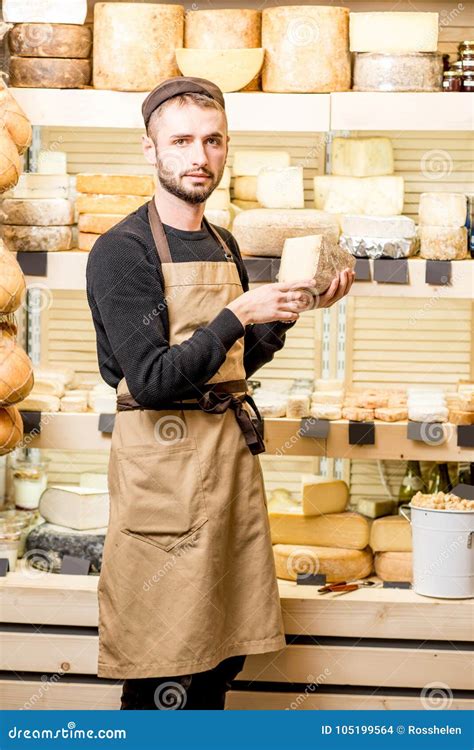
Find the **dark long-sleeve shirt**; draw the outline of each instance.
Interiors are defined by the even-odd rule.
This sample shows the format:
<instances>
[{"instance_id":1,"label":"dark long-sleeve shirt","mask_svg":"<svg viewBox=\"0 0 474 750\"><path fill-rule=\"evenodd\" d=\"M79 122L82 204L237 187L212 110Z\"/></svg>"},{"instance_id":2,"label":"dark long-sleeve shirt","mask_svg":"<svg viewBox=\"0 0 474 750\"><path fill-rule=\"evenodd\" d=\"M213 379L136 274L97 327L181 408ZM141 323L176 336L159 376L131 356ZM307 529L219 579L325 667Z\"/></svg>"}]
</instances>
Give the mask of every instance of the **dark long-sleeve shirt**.
<instances>
[{"instance_id":1,"label":"dark long-sleeve shirt","mask_svg":"<svg viewBox=\"0 0 474 750\"><path fill-rule=\"evenodd\" d=\"M87 295L96 332L99 369L104 380L115 389L121 378L125 377L130 393L140 405L156 408L167 401L195 397L197 387L204 385L222 365L230 348L240 337L244 336L244 364L247 378L271 359L284 345L286 332L292 324L278 322L244 326L230 309L224 308L205 326L198 328L191 337L180 344L169 345L168 319L160 260L156 251L145 204L99 238L89 255L87 266ZM199 260L227 262L222 247L206 229L187 231L164 225L173 263ZM236 262L244 291L249 289L249 280L237 243L229 231L216 227L232 252Z\"/></svg>"}]
</instances>

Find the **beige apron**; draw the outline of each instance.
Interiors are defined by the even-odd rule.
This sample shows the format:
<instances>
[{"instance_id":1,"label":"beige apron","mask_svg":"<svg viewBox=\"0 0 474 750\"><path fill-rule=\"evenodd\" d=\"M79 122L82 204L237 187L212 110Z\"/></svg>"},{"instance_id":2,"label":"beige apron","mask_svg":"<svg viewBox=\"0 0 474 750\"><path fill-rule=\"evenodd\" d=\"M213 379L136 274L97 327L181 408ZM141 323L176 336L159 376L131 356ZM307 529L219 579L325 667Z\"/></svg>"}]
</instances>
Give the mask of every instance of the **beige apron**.
<instances>
[{"instance_id":1,"label":"beige apron","mask_svg":"<svg viewBox=\"0 0 474 750\"><path fill-rule=\"evenodd\" d=\"M129 393L124 378L117 387L118 407L113 431L109 469L110 516L99 583L99 678L142 678L184 675L209 670L229 656L276 651L286 646L271 544L263 478L254 434L250 426L250 411L242 396L245 391L243 336L230 348L225 361L197 406L197 398L177 404L177 408L154 410L141 408ZM173 263L164 231L153 200L149 204L149 216L163 275L168 310L170 346L189 338L197 327L206 326L225 306L243 292L237 267L226 245L214 229L205 221L226 252L227 262L198 261Z\"/></svg>"}]
</instances>

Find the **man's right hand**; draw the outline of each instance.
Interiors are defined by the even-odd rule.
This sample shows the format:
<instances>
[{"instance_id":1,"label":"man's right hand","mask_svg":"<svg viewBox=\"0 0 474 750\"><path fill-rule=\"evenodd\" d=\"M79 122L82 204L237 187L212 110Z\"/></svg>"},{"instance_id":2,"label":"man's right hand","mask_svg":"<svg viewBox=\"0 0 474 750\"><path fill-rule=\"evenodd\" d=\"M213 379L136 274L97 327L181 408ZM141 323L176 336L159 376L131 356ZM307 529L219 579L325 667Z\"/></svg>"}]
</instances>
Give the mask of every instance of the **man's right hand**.
<instances>
[{"instance_id":1,"label":"man's right hand","mask_svg":"<svg viewBox=\"0 0 474 750\"><path fill-rule=\"evenodd\" d=\"M277 321L288 322L297 321L300 313L310 309L314 306L314 297L308 290L315 287L316 279L305 279L290 284L286 283L277 283L265 284L244 293L231 302L227 306L238 318L244 327L249 324L267 323Z\"/></svg>"}]
</instances>

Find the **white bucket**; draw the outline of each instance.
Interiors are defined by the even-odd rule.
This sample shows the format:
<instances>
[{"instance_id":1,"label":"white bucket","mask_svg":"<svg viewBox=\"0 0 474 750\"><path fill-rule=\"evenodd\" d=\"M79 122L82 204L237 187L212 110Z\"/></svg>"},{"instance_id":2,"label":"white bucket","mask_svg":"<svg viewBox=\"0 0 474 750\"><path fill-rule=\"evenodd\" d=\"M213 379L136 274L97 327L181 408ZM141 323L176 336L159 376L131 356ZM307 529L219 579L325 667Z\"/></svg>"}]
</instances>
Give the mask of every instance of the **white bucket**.
<instances>
[{"instance_id":1,"label":"white bucket","mask_svg":"<svg viewBox=\"0 0 474 750\"><path fill-rule=\"evenodd\" d=\"M403 506L400 513L411 522L413 553L413 590L420 595L442 598L474 598L474 515L473 511L441 510ZM404 512L408 507L411 513L411 518Z\"/></svg>"}]
</instances>

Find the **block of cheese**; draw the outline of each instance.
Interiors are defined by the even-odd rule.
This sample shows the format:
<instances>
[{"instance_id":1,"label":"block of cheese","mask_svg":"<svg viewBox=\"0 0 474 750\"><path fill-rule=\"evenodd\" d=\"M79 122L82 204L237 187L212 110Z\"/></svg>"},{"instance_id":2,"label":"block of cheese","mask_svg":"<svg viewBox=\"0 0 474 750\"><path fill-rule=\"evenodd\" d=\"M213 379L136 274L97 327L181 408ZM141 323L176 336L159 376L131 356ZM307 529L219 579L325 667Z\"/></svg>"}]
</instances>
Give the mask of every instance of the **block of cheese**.
<instances>
[{"instance_id":1,"label":"block of cheese","mask_svg":"<svg viewBox=\"0 0 474 750\"><path fill-rule=\"evenodd\" d=\"M230 189L215 189L211 194L206 201L206 209L227 210L230 204Z\"/></svg>"},{"instance_id":2,"label":"block of cheese","mask_svg":"<svg viewBox=\"0 0 474 750\"><path fill-rule=\"evenodd\" d=\"M87 13L87 0L43 0L3 0L2 12L4 21L16 24L25 23L84 24Z\"/></svg>"},{"instance_id":3,"label":"block of cheese","mask_svg":"<svg viewBox=\"0 0 474 750\"><path fill-rule=\"evenodd\" d=\"M229 167L225 166L222 174L220 182L218 184L217 189L228 189L230 188L231 180L231 171Z\"/></svg>"},{"instance_id":4,"label":"block of cheese","mask_svg":"<svg viewBox=\"0 0 474 750\"><path fill-rule=\"evenodd\" d=\"M403 208L404 194L404 182L403 177L393 175L377 177L343 177L332 175L319 175L314 178L314 195L316 208L334 213L365 214L377 216L391 216L401 214Z\"/></svg>"},{"instance_id":5,"label":"block of cheese","mask_svg":"<svg viewBox=\"0 0 474 750\"><path fill-rule=\"evenodd\" d=\"M179 74L175 56L175 49L183 47L184 27L184 7L176 4L119 3L101 2L94 6L93 84L95 88L128 91L150 91L160 82Z\"/></svg>"},{"instance_id":6,"label":"block of cheese","mask_svg":"<svg viewBox=\"0 0 474 750\"><path fill-rule=\"evenodd\" d=\"M0 215L5 224L33 226L64 226L74 224L74 204L72 200L62 198L48 199L11 199L7 198L2 201L0 208Z\"/></svg>"},{"instance_id":7,"label":"block of cheese","mask_svg":"<svg viewBox=\"0 0 474 750\"><path fill-rule=\"evenodd\" d=\"M388 422L392 422L404 420L407 420L408 416L408 412L407 408L399 407L388 407L384 408L375 408L375 418L382 421Z\"/></svg>"},{"instance_id":8,"label":"block of cheese","mask_svg":"<svg viewBox=\"0 0 474 750\"><path fill-rule=\"evenodd\" d=\"M38 156L37 169L38 167L38 173L52 175L62 175L67 174L67 156L66 152L47 150L40 150Z\"/></svg>"},{"instance_id":9,"label":"block of cheese","mask_svg":"<svg viewBox=\"0 0 474 750\"><path fill-rule=\"evenodd\" d=\"M310 410L310 400L308 395L295 393L288 396L286 408L286 418L299 419L309 416Z\"/></svg>"},{"instance_id":10,"label":"block of cheese","mask_svg":"<svg viewBox=\"0 0 474 750\"><path fill-rule=\"evenodd\" d=\"M413 239L416 235L416 226L414 221L408 217L404 216L378 216L356 215L344 215L341 219L341 225L342 231L345 235L357 237L393 239L400 239L398 238Z\"/></svg>"},{"instance_id":11,"label":"block of cheese","mask_svg":"<svg viewBox=\"0 0 474 750\"><path fill-rule=\"evenodd\" d=\"M375 519L372 524L370 530L370 546L374 552L384 552L388 551L399 552L404 552L411 551L412 547L412 538L410 522L400 515L391 515L381 518Z\"/></svg>"},{"instance_id":12,"label":"block of cheese","mask_svg":"<svg viewBox=\"0 0 474 750\"><path fill-rule=\"evenodd\" d=\"M420 256L425 259L442 260L460 260L468 257L468 236L466 227L450 227L419 225L420 247Z\"/></svg>"},{"instance_id":13,"label":"block of cheese","mask_svg":"<svg viewBox=\"0 0 474 750\"><path fill-rule=\"evenodd\" d=\"M438 32L439 14L434 12L401 12L378 11L374 12L358 12L350 14L350 52L368 52L391 53L416 52L436 52L438 45Z\"/></svg>"},{"instance_id":14,"label":"block of cheese","mask_svg":"<svg viewBox=\"0 0 474 750\"><path fill-rule=\"evenodd\" d=\"M10 79L10 85L14 87L71 89L83 88L89 84L92 71L90 59L80 59L25 57L12 56L9 63Z\"/></svg>"},{"instance_id":15,"label":"block of cheese","mask_svg":"<svg viewBox=\"0 0 474 750\"><path fill-rule=\"evenodd\" d=\"M316 419L339 420L342 418L342 404L330 404L312 403L310 411L310 415Z\"/></svg>"},{"instance_id":16,"label":"block of cheese","mask_svg":"<svg viewBox=\"0 0 474 750\"><path fill-rule=\"evenodd\" d=\"M256 201L250 200L242 200L234 198L233 204L242 210L249 210L257 208L261 208L260 204Z\"/></svg>"},{"instance_id":17,"label":"block of cheese","mask_svg":"<svg viewBox=\"0 0 474 750\"><path fill-rule=\"evenodd\" d=\"M369 542L369 525L367 519L359 514L350 512L338 513L332 513L328 515L306 516L301 512L274 512L270 511L269 516L272 543L293 544L313 544L319 546L330 546L355 549L364 549Z\"/></svg>"},{"instance_id":18,"label":"block of cheese","mask_svg":"<svg viewBox=\"0 0 474 750\"><path fill-rule=\"evenodd\" d=\"M443 76L443 57L441 53L430 52L392 53L363 52L353 54L353 90L369 92L430 92L442 90Z\"/></svg>"},{"instance_id":19,"label":"block of cheese","mask_svg":"<svg viewBox=\"0 0 474 750\"><path fill-rule=\"evenodd\" d=\"M261 47L261 11L254 9L226 8L222 9L212 8L212 9L195 10L191 13L186 13L185 26L184 46L188 48L215 49L231 49Z\"/></svg>"},{"instance_id":20,"label":"block of cheese","mask_svg":"<svg viewBox=\"0 0 474 750\"><path fill-rule=\"evenodd\" d=\"M3 225L0 229L0 235L9 249L16 252L23 251L44 251L48 252L69 250L72 246L72 231L70 226L29 226Z\"/></svg>"},{"instance_id":21,"label":"block of cheese","mask_svg":"<svg viewBox=\"0 0 474 750\"><path fill-rule=\"evenodd\" d=\"M402 582L412 582L413 576L413 567L412 552L397 552L389 551L387 552L379 552L374 557L375 574L383 581Z\"/></svg>"},{"instance_id":22,"label":"block of cheese","mask_svg":"<svg viewBox=\"0 0 474 750\"><path fill-rule=\"evenodd\" d=\"M42 517L48 522L78 530L94 529L107 526L109 513L109 496L107 492L102 492L95 489L76 485L67 485L55 484L50 486L42 493L39 505L39 511Z\"/></svg>"},{"instance_id":23,"label":"block of cheese","mask_svg":"<svg viewBox=\"0 0 474 750\"><path fill-rule=\"evenodd\" d=\"M234 190L234 197L238 200L248 201L252 202L253 201L257 202L257 207L260 205L257 200L257 186L258 176L238 176L234 178L233 192Z\"/></svg>"},{"instance_id":24,"label":"block of cheese","mask_svg":"<svg viewBox=\"0 0 474 750\"><path fill-rule=\"evenodd\" d=\"M376 389L371 390L369 389L356 394L355 405L359 407L372 409L381 408L386 408L388 404L388 393L384 391Z\"/></svg>"},{"instance_id":25,"label":"block of cheese","mask_svg":"<svg viewBox=\"0 0 474 750\"><path fill-rule=\"evenodd\" d=\"M425 404L426 405L408 405L408 420L427 423L443 423L448 421L449 411L446 406Z\"/></svg>"},{"instance_id":26,"label":"block of cheese","mask_svg":"<svg viewBox=\"0 0 474 750\"><path fill-rule=\"evenodd\" d=\"M390 139L385 137L350 137L346 138L336 137L333 141L331 162L332 166L331 171L332 175L362 177L389 175L394 173L394 167L393 149Z\"/></svg>"},{"instance_id":27,"label":"block of cheese","mask_svg":"<svg viewBox=\"0 0 474 750\"><path fill-rule=\"evenodd\" d=\"M313 546L299 546L291 544L275 544L273 550L277 578L285 580L296 580L299 575L325 574L327 582L337 582L357 580L369 576L373 569L373 557L370 549L360 550Z\"/></svg>"},{"instance_id":28,"label":"block of cheese","mask_svg":"<svg viewBox=\"0 0 474 750\"><path fill-rule=\"evenodd\" d=\"M82 232L80 231L78 234L78 250L85 252L90 252L99 236L99 234Z\"/></svg>"},{"instance_id":29,"label":"block of cheese","mask_svg":"<svg viewBox=\"0 0 474 750\"><path fill-rule=\"evenodd\" d=\"M14 26L7 37L11 55L30 57L75 58L89 58L92 47L92 30L87 26L50 23L23 23Z\"/></svg>"},{"instance_id":30,"label":"block of cheese","mask_svg":"<svg viewBox=\"0 0 474 750\"><path fill-rule=\"evenodd\" d=\"M419 224L424 225L442 227L463 227L466 221L467 211L467 198L465 194L457 193L441 193L429 192L420 194L419 205Z\"/></svg>"},{"instance_id":31,"label":"block of cheese","mask_svg":"<svg viewBox=\"0 0 474 750\"><path fill-rule=\"evenodd\" d=\"M316 279L316 285L310 289L315 294L322 294L327 290L335 277L346 268L352 270L355 266L355 258L331 239L321 234L315 234L307 236L285 239L278 276L279 281L289 283L303 279Z\"/></svg>"},{"instance_id":32,"label":"block of cheese","mask_svg":"<svg viewBox=\"0 0 474 750\"><path fill-rule=\"evenodd\" d=\"M63 380L59 378L49 377L38 377L34 371L34 385L31 394L34 395L51 395L59 397L63 396L65 392L65 385Z\"/></svg>"},{"instance_id":33,"label":"block of cheese","mask_svg":"<svg viewBox=\"0 0 474 750\"><path fill-rule=\"evenodd\" d=\"M32 530L27 537L25 547L26 552L35 551L29 558L29 564L36 568L52 573L60 573L63 555L85 558L91 562L90 574L99 574L101 567L102 557L106 531L106 527L81 531L75 530L68 527L47 523L43 523Z\"/></svg>"},{"instance_id":34,"label":"block of cheese","mask_svg":"<svg viewBox=\"0 0 474 750\"><path fill-rule=\"evenodd\" d=\"M307 516L313 516L344 512L349 498L349 492L347 484L343 480L331 479L319 475L303 474L301 485L303 514Z\"/></svg>"},{"instance_id":35,"label":"block of cheese","mask_svg":"<svg viewBox=\"0 0 474 750\"><path fill-rule=\"evenodd\" d=\"M34 394L30 394L27 398L17 404L19 410L22 411L58 412L60 408L60 401L59 397L51 395Z\"/></svg>"},{"instance_id":36,"label":"block of cheese","mask_svg":"<svg viewBox=\"0 0 474 750\"><path fill-rule=\"evenodd\" d=\"M459 405L461 409L469 411L474 411L474 391L461 391L458 395Z\"/></svg>"},{"instance_id":37,"label":"block of cheese","mask_svg":"<svg viewBox=\"0 0 474 750\"><path fill-rule=\"evenodd\" d=\"M153 194L155 189L155 184L153 176L149 175L111 174L97 174L81 173L76 175L76 188L78 193L117 195L149 196Z\"/></svg>"},{"instance_id":38,"label":"block of cheese","mask_svg":"<svg viewBox=\"0 0 474 750\"><path fill-rule=\"evenodd\" d=\"M262 90L269 92L323 93L350 90L351 79L348 31L349 31L349 9L341 7L306 5L266 7L262 14L262 45L265 49L265 59L262 75Z\"/></svg>"},{"instance_id":39,"label":"block of cheese","mask_svg":"<svg viewBox=\"0 0 474 750\"><path fill-rule=\"evenodd\" d=\"M58 198L68 198L69 194L69 179L67 175L59 174L55 175L32 173L22 173L16 186L6 194L4 194L4 198L26 199L47 198L51 199Z\"/></svg>"},{"instance_id":40,"label":"block of cheese","mask_svg":"<svg viewBox=\"0 0 474 750\"><path fill-rule=\"evenodd\" d=\"M264 168L280 168L290 166L290 155L287 151L256 150L237 150L234 155L232 171L234 177L245 176L257 176L260 170Z\"/></svg>"},{"instance_id":41,"label":"block of cheese","mask_svg":"<svg viewBox=\"0 0 474 750\"><path fill-rule=\"evenodd\" d=\"M80 232L97 234L101 234L106 232L125 218L125 215L117 214L97 214L81 213L78 218L78 228Z\"/></svg>"},{"instance_id":42,"label":"block of cheese","mask_svg":"<svg viewBox=\"0 0 474 750\"><path fill-rule=\"evenodd\" d=\"M312 404L342 404L344 400L344 390L339 388L338 390L330 391L326 390L322 391L317 391L313 392L312 397Z\"/></svg>"},{"instance_id":43,"label":"block of cheese","mask_svg":"<svg viewBox=\"0 0 474 750\"><path fill-rule=\"evenodd\" d=\"M374 418L374 409L357 407L355 406L344 406L342 412L342 418L351 421L358 421L362 422L367 421L372 421Z\"/></svg>"},{"instance_id":44,"label":"block of cheese","mask_svg":"<svg viewBox=\"0 0 474 750\"><path fill-rule=\"evenodd\" d=\"M61 398L60 411L65 412L88 412L88 397L84 395L84 396L67 394Z\"/></svg>"},{"instance_id":45,"label":"block of cheese","mask_svg":"<svg viewBox=\"0 0 474 750\"><path fill-rule=\"evenodd\" d=\"M376 518L392 514L395 507L395 501L388 499L366 498L360 498L357 504L357 509L359 513L370 518Z\"/></svg>"},{"instance_id":46,"label":"block of cheese","mask_svg":"<svg viewBox=\"0 0 474 750\"><path fill-rule=\"evenodd\" d=\"M141 205L150 200L151 196L120 195L100 194L78 194L76 202L76 206L79 213L118 214L127 215L138 209Z\"/></svg>"},{"instance_id":47,"label":"block of cheese","mask_svg":"<svg viewBox=\"0 0 474 750\"><path fill-rule=\"evenodd\" d=\"M318 234L322 234L329 239L337 240L339 235L339 227L337 219L329 213L312 209L269 209L262 208L244 211L236 217L233 226L233 233L243 253L249 255L281 257L285 240L291 238Z\"/></svg>"},{"instance_id":48,"label":"block of cheese","mask_svg":"<svg viewBox=\"0 0 474 750\"><path fill-rule=\"evenodd\" d=\"M449 409L449 422L456 425L470 425L474 424L474 411L467 411L459 409Z\"/></svg>"},{"instance_id":49,"label":"block of cheese","mask_svg":"<svg viewBox=\"0 0 474 750\"><path fill-rule=\"evenodd\" d=\"M295 208L304 208L303 166L291 166L290 167L276 168L273 167L261 169L257 177L257 200L264 208L280 208L284 209Z\"/></svg>"},{"instance_id":50,"label":"block of cheese","mask_svg":"<svg viewBox=\"0 0 474 750\"><path fill-rule=\"evenodd\" d=\"M205 215L209 222L218 226L225 228L229 228L231 221L231 214L230 210L226 209L214 209L212 208L208 209L206 205Z\"/></svg>"},{"instance_id":51,"label":"block of cheese","mask_svg":"<svg viewBox=\"0 0 474 750\"><path fill-rule=\"evenodd\" d=\"M315 389L319 391L334 391L343 390L344 386L344 381L341 379L320 378L315 380Z\"/></svg>"},{"instance_id":52,"label":"block of cheese","mask_svg":"<svg viewBox=\"0 0 474 750\"><path fill-rule=\"evenodd\" d=\"M183 76L194 76L214 81L223 93L241 91L258 76L264 60L264 48L205 49L177 48L175 51L177 64Z\"/></svg>"}]
</instances>

